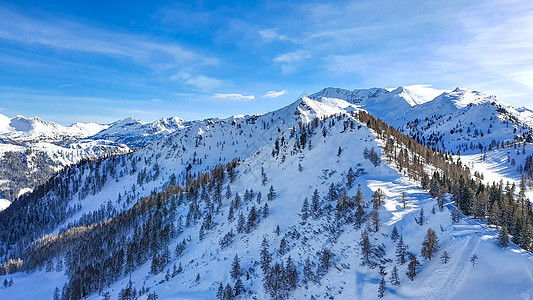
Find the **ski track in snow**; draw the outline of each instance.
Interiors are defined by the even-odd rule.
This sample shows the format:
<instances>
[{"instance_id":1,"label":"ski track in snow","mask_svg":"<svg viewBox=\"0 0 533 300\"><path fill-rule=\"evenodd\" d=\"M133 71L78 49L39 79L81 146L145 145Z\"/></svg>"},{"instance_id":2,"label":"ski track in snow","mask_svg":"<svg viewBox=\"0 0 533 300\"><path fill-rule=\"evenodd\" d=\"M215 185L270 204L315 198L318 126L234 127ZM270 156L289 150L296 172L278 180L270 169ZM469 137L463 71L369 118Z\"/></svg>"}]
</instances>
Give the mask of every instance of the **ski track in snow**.
<instances>
[{"instance_id":1,"label":"ski track in snow","mask_svg":"<svg viewBox=\"0 0 533 300\"><path fill-rule=\"evenodd\" d=\"M454 295L465 279L466 275L469 271L471 267L469 259L475 252L480 242L481 238L479 234L472 235L468 234L463 236L459 239L467 239L467 240L460 256L453 259L458 262L453 266L453 271L446 270L451 267L444 264L429 277L427 279L425 285L427 289L426 295L422 296L421 299L453 299ZM445 278L441 285L436 286L434 284L438 282Z\"/></svg>"}]
</instances>

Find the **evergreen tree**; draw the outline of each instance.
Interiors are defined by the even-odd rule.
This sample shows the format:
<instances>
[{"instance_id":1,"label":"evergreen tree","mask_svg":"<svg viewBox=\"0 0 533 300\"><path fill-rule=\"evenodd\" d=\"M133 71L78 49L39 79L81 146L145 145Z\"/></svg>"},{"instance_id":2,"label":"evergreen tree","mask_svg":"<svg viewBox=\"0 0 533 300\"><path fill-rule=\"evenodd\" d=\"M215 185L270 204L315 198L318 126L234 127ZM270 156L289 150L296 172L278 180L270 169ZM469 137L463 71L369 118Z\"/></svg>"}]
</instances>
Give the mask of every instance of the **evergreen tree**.
<instances>
[{"instance_id":1,"label":"evergreen tree","mask_svg":"<svg viewBox=\"0 0 533 300\"><path fill-rule=\"evenodd\" d=\"M378 297L381 298L383 297L386 290L385 278L383 277L381 277L381 279L378 290Z\"/></svg>"},{"instance_id":2,"label":"evergreen tree","mask_svg":"<svg viewBox=\"0 0 533 300\"><path fill-rule=\"evenodd\" d=\"M397 262L403 265L406 261L406 257L405 259L407 247L403 241L403 236L400 236L399 240L397 244L396 251Z\"/></svg>"},{"instance_id":3,"label":"evergreen tree","mask_svg":"<svg viewBox=\"0 0 533 300\"><path fill-rule=\"evenodd\" d=\"M224 299L227 300L231 300L235 299L234 295L234 291L230 284L228 282L224 290Z\"/></svg>"},{"instance_id":4,"label":"evergreen tree","mask_svg":"<svg viewBox=\"0 0 533 300\"><path fill-rule=\"evenodd\" d=\"M506 227L504 226L502 226L498 236L499 240L499 245L502 247L507 247L509 242L509 235Z\"/></svg>"},{"instance_id":5,"label":"evergreen tree","mask_svg":"<svg viewBox=\"0 0 533 300\"><path fill-rule=\"evenodd\" d=\"M474 253L471 257L470 260L470 261L474 267L475 263L475 262L478 258L477 254Z\"/></svg>"},{"instance_id":6,"label":"evergreen tree","mask_svg":"<svg viewBox=\"0 0 533 300\"><path fill-rule=\"evenodd\" d=\"M333 201L337 199L338 195L337 190L334 184L332 182L329 188L328 195L328 197L327 195L329 201Z\"/></svg>"},{"instance_id":7,"label":"evergreen tree","mask_svg":"<svg viewBox=\"0 0 533 300\"><path fill-rule=\"evenodd\" d=\"M447 264L449 262L450 258L450 257L447 251L443 251L443 254L441 256L441 260L443 264Z\"/></svg>"},{"instance_id":8,"label":"evergreen tree","mask_svg":"<svg viewBox=\"0 0 533 300\"><path fill-rule=\"evenodd\" d=\"M224 294L224 287L221 281L219 284L219 285L216 296L217 300L223 300L225 299Z\"/></svg>"},{"instance_id":9,"label":"evergreen tree","mask_svg":"<svg viewBox=\"0 0 533 300\"><path fill-rule=\"evenodd\" d=\"M391 240L395 242L396 242L399 237L399 234L396 226L394 226L392 231L391 234Z\"/></svg>"},{"instance_id":10,"label":"evergreen tree","mask_svg":"<svg viewBox=\"0 0 533 300\"><path fill-rule=\"evenodd\" d=\"M235 280L239 278L242 274L241 268L240 265L240 260L237 254L236 254L232 263L232 267L230 271L230 273L231 277Z\"/></svg>"},{"instance_id":11,"label":"evergreen tree","mask_svg":"<svg viewBox=\"0 0 533 300\"><path fill-rule=\"evenodd\" d=\"M380 190L382 189L379 189L375 191L371 198L371 202L372 200L374 210L377 210L382 206L383 202L383 192Z\"/></svg>"},{"instance_id":12,"label":"evergreen tree","mask_svg":"<svg viewBox=\"0 0 533 300\"><path fill-rule=\"evenodd\" d=\"M350 167L346 176L347 180L347 185L348 189L351 189L353 185L353 183L355 179L355 175L353 169Z\"/></svg>"},{"instance_id":13,"label":"evergreen tree","mask_svg":"<svg viewBox=\"0 0 533 300\"><path fill-rule=\"evenodd\" d=\"M276 196L276 193L273 186L271 184L271 186L267 195L268 202L269 201L273 201Z\"/></svg>"},{"instance_id":14,"label":"evergreen tree","mask_svg":"<svg viewBox=\"0 0 533 300\"><path fill-rule=\"evenodd\" d=\"M298 281L298 274L296 266L292 259L290 255L289 256L285 265L285 276L284 276L287 283L287 287L288 287L290 291L296 289Z\"/></svg>"},{"instance_id":15,"label":"evergreen tree","mask_svg":"<svg viewBox=\"0 0 533 300\"><path fill-rule=\"evenodd\" d=\"M380 227L379 228L380 219L379 212L376 210L375 209L372 215L372 224L374 228L374 232L378 232Z\"/></svg>"},{"instance_id":16,"label":"evergreen tree","mask_svg":"<svg viewBox=\"0 0 533 300\"><path fill-rule=\"evenodd\" d=\"M268 182L267 176L265 172L263 166L261 169L261 177L262 185L265 186L266 186L267 180Z\"/></svg>"},{"instance_id":17,"label":"evergreen tree","mask_svg":"<svg viewBox=\"0 0 533 300\"><path fill-rule=\"evenodd\" d=\"M268 272L270 268L270 264L272 259L268 249L269 247L268 241L264 237L261 246L260 258L261 262L261 268L264 274L268 273Z\"/></svg>"},{"instance_id":18,"label":"evergreen tree","mask_svg":"<svg viewBox=\"0 0 533 300\"><path fill-rule=\"evenodd\" d=\"M286 253L287 249L287 243L285 237L283 237L280 242L279 251L278 251L280 255L284 255Z\"/></svg>"},{"instance_id":19,"label":"evergreen tree","mask_svg":"<svg viewBox=\"0 0 533 300\"><path fill-rule=\"evenodd\" d=\"M372 249L373 247L370 241L368 233L366 229L361 233L361 238L359 242L359 246L361 247L361 264L364 265L371 266L374 264L373 263L371 259L372 253Z\"/></svg>"},{"instance_id":20,"label":"evergreen tree","mask_svg":"<svg viewBox=\"0 0 533 300\"><path fill-rule=\"evenodd\" d=\"M305 224L307 221L309 214L309 205L307 197L306 196L303 202L300 215L302 223L303 224Z\"/></svg>"},{"instance_id":21,"label":"evergreen tree","mask_svg":"<svg viewBox=\"0 0 533 300\"><path fill-rule=\"evenodd\" d=\"M416 217L415 219L417 223L418 224L422 226L423 225L425 221L425 217L423 208L421 208L419 216L416 220Z\"/></svg>"},{"instance_id":22,"label":"evergreen tree","mask_svg":"<svg viewBox=\"0 0 533 300\"><path fill-rule=\"evenodd\" d=\"M234 288L234 292L235 296L237 296L244 292L244 285L241 279L242 278L238 278L235 284Z\"/></svg>"},{"instance_id":23,"label":"evergreen tree","mask_svg":"<svg viewBox=\"0 0 533 300\"><path fill-rule=\"evenodd\" d=\"M303 273L303 277L302 279L304 284L306 284L309 282L314 280L314 274L312 270L312 265L310 260L308 256L304 264Z\"/></svg>"},{"instance_id":24,"label":"evergreen tree","mask_svg":"<svg viewBox=\"0 0 533 300\"><path fill-rule=\"evenodd\" d=\"M392 271L391 274L391 278L390 280L392 285L400 285L399 277L398 273L398 269L397 266L394 266Z\"/></svg>"},{"instance_id":25,"label":"evergreen tree","mask_svg":"<svg viewBox=\"0 0 533 300\"><path fill-rule=\"evenodd\" d=\"M314 217L316 218L320 213L319 198L319 194L317 189L315 189L312 198L312 202L311 209Z\"/></svg>"}]
</instances>

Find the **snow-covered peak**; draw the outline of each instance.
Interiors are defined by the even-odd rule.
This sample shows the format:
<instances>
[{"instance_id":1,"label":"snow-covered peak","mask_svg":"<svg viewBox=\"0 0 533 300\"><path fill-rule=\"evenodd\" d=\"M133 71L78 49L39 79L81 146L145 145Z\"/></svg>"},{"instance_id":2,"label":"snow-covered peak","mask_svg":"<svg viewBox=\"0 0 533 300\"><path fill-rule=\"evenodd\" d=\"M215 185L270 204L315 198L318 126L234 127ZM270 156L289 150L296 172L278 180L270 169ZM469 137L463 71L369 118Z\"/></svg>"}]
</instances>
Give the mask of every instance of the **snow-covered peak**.
<instances>
[{"instance_id":1,"label":"snow-covered peak","mask_svg":"<svg viewBox=\"0 0 533 300\"><path fill-rule=\"evenodd\" d=\"M441 94L432 101L441 102L451 102L456 108L462 109L470 105L479 105L479 104L495 102L497 97L491 95L487 95L477 91L472 91L462 88L458 87L450 92Z\"/></svg>"},{"instance_id":2,"label":"snow-covered peak","mask_svg":"<svg viewBox=\"0 0 533 300\"><path fill-rule=\"evenodd\" d=\"M94 123L76 123L70 126L63 126L53 122L46 121L38 117L33 117L29 118L19 115L12 118L0 115L0 138L15 141L18 143L28 143L44 141L54 143L62 144L68 140L85 138L95 134L103 129L107 128L107 125L102 125Z\"/></svg>"},{"instance_id":3,"label":"snow-covered peak","mask_svg":"<svg viewBox=\"0 0 533 300\"><path fill-rule=\"evenodd\" d=\"M409 104L413 106L424 103L424 101L422 100L414 93L407 88L401 86L389 92L393 95L404 100Z\"/></svg>"}]
</instances>

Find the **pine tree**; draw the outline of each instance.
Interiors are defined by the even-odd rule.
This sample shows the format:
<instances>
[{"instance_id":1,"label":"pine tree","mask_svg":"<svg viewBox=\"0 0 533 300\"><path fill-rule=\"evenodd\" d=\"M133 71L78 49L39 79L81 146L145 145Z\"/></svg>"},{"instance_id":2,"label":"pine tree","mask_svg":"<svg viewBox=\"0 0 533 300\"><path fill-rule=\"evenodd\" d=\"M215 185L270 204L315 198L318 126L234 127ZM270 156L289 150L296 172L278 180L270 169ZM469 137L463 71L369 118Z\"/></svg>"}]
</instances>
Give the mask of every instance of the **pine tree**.
<instances>
[{"instance_id":1,"label":"pine tree","mask_svg":"<svg viewBox=\"0 0 533 300\"><path fill-rule=\"evenodd\" d=\"M370 266L373 264L371 260L372 248L373 248L370 242L369 236L367 231L368 230L364 229L361 235L361 238L359 242L359 246L361 247L361 264L364 265Z\"/></svg>"},{"instance_id":2,"label":"pine tree","mask_svg":"<svg viewBox=\"0 0 533 300\"><path fill-rule=\"evenodd\" d=\"M307 197L305 197L305 198L302 205L301 212L300 216L302 221L302 224L305 224L307 221L309 214L309 205Z\"/></svg>"},{"instance_id":3,"label":"pine tree","mask_svg":"<svg viewBox=\"0 0 533 300\"><path fill-rule=\"evenodd\" d=\"M235 299L234 295L234 291L230 284L228 282L224 290L224 297L223 299L227 300L231 300Z\"/></svg>"},{"instance_id":4,"label":"pine tree","mask_svg":"<svg viewBox=\"0 0 533 300\"><path fill-rule=\"evenodd\" d=\"M406 261L405 257L406 255L407 246L404 244L403 240L403 236L400 236L399 240L397 244L396 251L397 262L403 265Z\"/></svg>"},{"instance_id":5,"label":"pine tree","mask_svg":"<svg viewBox=\"0 0 533 300\"><path fill-rule=\"evenodd\" d=\"M403 208L407 208L406 207L407 196L405 192L402 192L402 198L401 196L403 207Z\"/></svg>"},{"instance_id":6,"label":"pine tree","mask_svg":"<svg viewBox=\"0 0 533 300\"><path fill-rule=\"evenodd\" d=\"M148 300L155 300L159 299L159 298L158 294L154 291L154 292L148 294L147 299Z\"/></svg>"},{"instance_id":7,"label":"pine tree","mask_svg":"<svg viewBox=\"0 0 533 300\"><path fill-rule=\"evenodd\" d=\"M450 257L447 251L443 251L443 254L441 256L441 260L443 264L447 264L449 262L450 258Z\"/></svg>"},{"instance_id":8,"label":"pine tree","mask_svg":"<svg viewBox=\"0 0 533 300\"><path fill-rule=\"evenodd\" d=\"M374 210L374 212L372 216L372 223L374 227L374 231L377 232L379 231L379 227L380 219L379 212L376 210Z\"/></svg>"},{"instance_id":9,"label":"pine tree","mask_svg":"<svg viewBox=\"0 0 533 300\"><path fill-rule=\"evenodd\" d=\"M391 234L391 240L395 242L396 242L399 237L399 234L396 226L394 226L392 231Z\"/></svg>"},{"instance_id":10,"label":"pine tree","mask_svg":"<svg viewBox=\"0 0 533 300\"><path fill-rule=\"evenodd\" d=\"M474 267L475 263L475 262L478 258L477 254L474 253L471 257L470 260L470 261Z\"/></svg>"},{"instance_id":11,"label":"pine tree","mask_svg":"<svg viewBox=\"0 0 533 300\"><path fill-rule=\"evenodd\" d=\"M317 273L324 274L329 270L330 260L331 262L332 255L331 251L327 249L323 249L318 253L319 255L319 267Z\"/></svg>"},{"instance_id":12,"label":"pine tree","mask_svg":"<svg viewBox=\"0 0 533 300\"><path fill-rule=\"evenodd\" d=\"M399 277L398 273L398 269L397 266L394 266L392 271L391 274L391 278L390 280L392 285L400 285Z\"/></svg>"},{"instance_id":13,"label":"pine tree","mask_svg":"<svg viewBox=\"0 0 533 300\"><path fill-rule=\"evenodd\" d=\"M418 219L416 219L417 224L421 225L421 227L424 223L425 219L424 212L423 208L421 208L420 213Z\"/></svg>"},{"instance_id":14,"label":"pine tree","mask_svg":"<svg viewBox=\"0 0 533 300\"><path fill-rule=\"evenodd\" d=\"M268 249L269 247L268 241L264 237L261 246L260 258L261 260L261 268L264 274L268 273L270 268L270 264L272 259Z\"/></svg>"},{"instance_id":15,"label":"pine tree","mask_svg":"<svg viewBox=\"0 0 533 300\"><path fill-rule=\"evenodd\" d=\"M298 274L296 266L292 259L290 255L289 256L285 265L285 278L289 289L292 290L296 289L298 281Z\"/></svg>"},{"instance_id":16,"label":"pine tree","mask_svg":"<svg viewBox=\"0 0 533 300\"><path fill-rule=\"evenodd\" d=\"M216 296L217 300L223 300L225 299L224 294L224 287L221 281L219 284L219 285Z\"/></svg>"},{"instance_id":17,"label":"pine tree","mask_svg":"<svg viewBox=\"0 0 533 300\"><path fill-rule=\"evenodd\" d=\"M306 284L309 282L314 280L314 274L312 270L312 266L309 257L307 257L307 258L304 265L303 272L303 283Z\"/></svg>"},{"instance_id":18,"label":"pine tree","mask_svg":"<svg viewBox=\"0 0 533 300\"><path fill-rule=\"evenodd\" d=\"M432 260L433 254L437 251L438 247L438 240L434 231L430 227L427 232L426 236L422 244L421 255L426 259Z\"/></svg>"},{"instance_id":19,"label":"pine tree","mask_svg":"<svg viewBox=\"0 0 533 300\"><path fill-rule=\"evenodd\" d=\"M285 237L283 237L280 242L279 251L278 251L280 255L284 255L286 253L287 249L287 243Z\"/></svg>"},{"instance_id":20,"label":"pine tree","mask_svg":"<svg viewBox=\"0 0 533 300\"><path fill-rule=\"evenodd\" d=\"M268 202L269 201L273 201L276 196L276 193L273 186L271 184L271 186L267 195Z\"/></svg>"},{"instance_id":21,"label":"pine tree","mask_svg":"<svg viewBox=\"0 0 533 300\"><path fill-rule=\"evenodd\" d=\"M263 219L267 217L269 213L269 209L268 204L266 201L265 204L263 208Z\"/></svg>"},{"instance_id":22,"label":"pine tree","mask_svg":"<svg viewBox=\"0 0 533 300\"><path fill-rule=\"evenodd\" d=\"M347 185L348 189L351 189L353 185L353 183L355 179L355 175L353 170L350 166L350 170L349 168L346 178L347 178Z\"/></svg>"},{"instance_id":23,"label":"pine tree","mask_svg":"<svg viewBox=\"0 0 533 300\"><path fill-rule=\"evenodd\" d=\"M380 190L382 189L379 189L375 191L371 198L371 202L372 200L374 210L377 210L382 206L383 202L383 192Z\"/></svg>"},{"instance_id":24,"label":"pine tree","mask_svg":"<svg viewBox=\"0 0 533 300\"><path fill-rule=\"evenodd\" d=\"M328 197L327 195L329 201L334 201L338 196L337 190L334 184L332 182L329 188L328 195Z\"/></svg>"},{"instance_id":25,"label":"pine tree","mask_svg":"<svg viewBox=\"0 0 533 300\"><path fill-rule=\"evenodd\" d=\"M265 172L263 166L261 169L261 175L262 185L265 186L266 186L267 180L268 182L267 176Z\"/></svg>"},{"instance_id":26,"label":"pine tree","mask_svg":"<svg viewBox=\"0 0 533 300\"><path fill-rule=\"evenodd\" d=\"M506 227L504 226L502 226L498 236L499 240L499 245L502 247L507 247L509 242L509 235Z\"/></svg>"},{"instance_id":27,"label":"pine tree","mask_svg":"<svg viewBox=\"0 0 533 300\"><path fill-rule=\"evenodd\" d=\"M232 263L232 267L230 271L230 273L231 277L235 280L239 278L242 274L240 264L240 260L237 254L236 254Z\"/></svg>"},{"instance_id":28,"label":"pine tree","mask_svg":"<svg viewBox=\"0 0 533 300\"><path fill-rule=\"evenodd\" d=\"M317 189L315 189L315 190L312 197L312 202L311 209L314 217L316 218L320 213L319 198L319 194Z\"/></svg>"},{"instance_id":29,"label":"pine tree","mask_svg":"<svg viewBox=\"0 0 533 300\"><path fill-rule=\"evenodd\" d=\"M244 292L244 285L241 279L242 278L238 278L235 284L234 288L234 292L235 296L237 296Z\"/></svg>"},{"instance_id":30,"label":"pine tree","mask_svg":"<svg viewBox=\"0 0 533 300\"><path fill-rule=\"evenodd\" d=\"M383 297L386 290L385 278L383 277L381 277L381 279L378 290L378 297L381 298Z\"/></svg>"},{"instance_id":31,"label":"pine tree","mask_svg":"<svg viewBox=\"0 0 533 300\"><path fill-rule=\"evenodd\" d=\"M8 282L6 278L3 283L4 287L7 287L8 286Z\"/></svg>"}]
</instances>

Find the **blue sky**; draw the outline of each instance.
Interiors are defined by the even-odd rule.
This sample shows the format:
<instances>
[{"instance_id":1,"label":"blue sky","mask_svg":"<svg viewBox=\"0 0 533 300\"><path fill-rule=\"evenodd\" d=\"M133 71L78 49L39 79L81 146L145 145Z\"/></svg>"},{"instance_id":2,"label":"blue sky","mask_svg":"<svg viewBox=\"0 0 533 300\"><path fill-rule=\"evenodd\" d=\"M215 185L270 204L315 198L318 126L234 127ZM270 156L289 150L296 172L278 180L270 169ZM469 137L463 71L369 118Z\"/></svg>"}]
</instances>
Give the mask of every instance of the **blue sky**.
<instances>
[{"instance_id":1,"label":"blue sky","mask_svg":"<svg viewBox=\"0 0 533 300\"><path fill-rule=\"evenodd\" d=\"M149 121L166 116L177 116L188 119L258 113L276 109L293 101L303 94L315 92L328 85L347 88L390 87L424 84L439 89L453 89L456 85L497 95L501 100L517 106L533 107L533 1L339 1L309 2L191 1L184 2L146 1L4 1L0 2L0 114L37 116L67 125L76 121L105 123L129 116Z\"/></svg>"}]
</instances>

